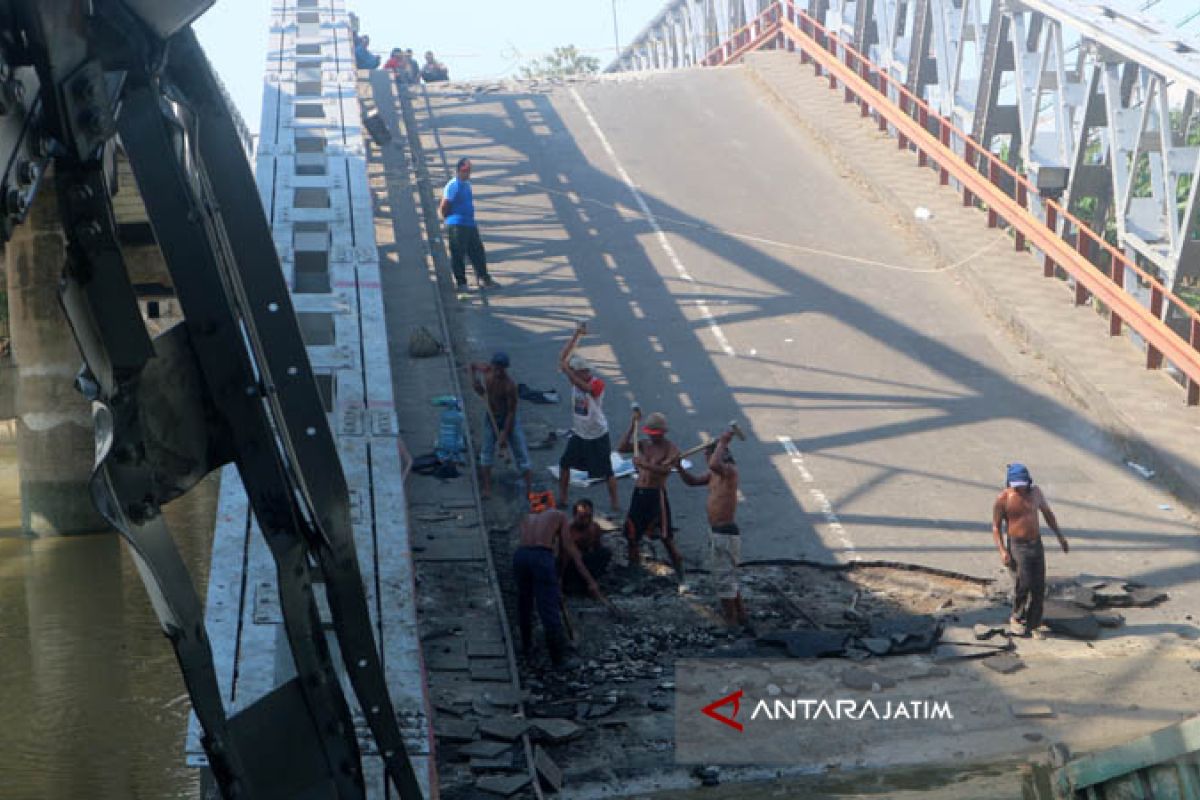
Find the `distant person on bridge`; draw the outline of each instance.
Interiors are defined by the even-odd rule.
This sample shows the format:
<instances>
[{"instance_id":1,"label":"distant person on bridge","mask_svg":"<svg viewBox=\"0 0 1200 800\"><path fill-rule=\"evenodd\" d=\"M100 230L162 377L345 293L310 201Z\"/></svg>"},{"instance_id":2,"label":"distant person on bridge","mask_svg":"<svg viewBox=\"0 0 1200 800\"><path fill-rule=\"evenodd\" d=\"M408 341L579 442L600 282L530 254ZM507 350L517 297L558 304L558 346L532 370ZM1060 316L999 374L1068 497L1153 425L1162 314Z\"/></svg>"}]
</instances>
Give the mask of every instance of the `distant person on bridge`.
<instances>
[{"instance_id":1,"label":"distant person on bridge","mask_svg":"<svg viewBox=\"0 0 1200 800\"><path fill-rule=\"evenodd\" d=\"M489 363L473 362L469 366L473 387L478 394L486 399L486 422L483 428L483 442L480 454L480 461L482 476L482 495L485 500L491 496L491 473L497 451L503 454L507 448L511 448L518 472L524 480L527 497L532 491L531 462L524 434L518 418L518 394L517 385L507 371L511 361L505 352L495 352Z\"/></svg>"},{"instance_id":2,"label":"distant person on bridge","mask_svg":"<svg viewBox=\"0 0 1200 800\"><path fill-rule=\"evenodd\" d=\"M1039 487L1034 486L1029 470L1021 463L1008 465L1005 488L996 499L993 509L993 538L1004 566L1016 574L1010 625L1014 635L1023 636L1031 634L1036 638L1044 638L1039 629L1042 622L1046 568L1038 516L1039 510L1055 534L1064 553L1069 552L1069 545L1060 530L1055 516ZM1007 528L1007 543L1003 540L1002 531Z\"/></svg>"},{"instance_id":3,"label":"distant person on bridge","mask_svg":"<svg viewBox=\"0 0 1200 800\"><path fill-rule=\"evenodd\" d=\"M497 285L487 272L486 253L476 224L471 181L472 162L467 158L461 158L456 164L456 177L450 180L444 188L439 211L447 226L452 268L458 290L463 292L467 287L465 260L470 260L480 286L491 287Z\"/></svg>"},{"instance_id":4,"label":"distant person on bridge","mask_svg":"<svg viewBox=\"0 0 1200 800\"><path fill-rule=\"evenodd\" d=\"M708 473L696 477L680 465L679 472L684 483L690 486L708 486L707 514L710 530L709 542L712 577L716 585L723 618L728 626L747 625L749 620L740 591L739 570L741 555L741 535L735 519L739 487L739 472L729 446L734 433L729 429L706 449L708 460Z\"/></svg>"},{"instance_id":5,"label":"distant person on bridge","mask_svg":"<svg viewBox=\"0 0 1200 800\"><path fill-rule=\"evenodd\" d=\"M591 479L605 479L609 493L611 508L614 513L620 513L618 490L611 459L611 443L607 421L602 406L606 383L593 375L591 364L581 355L573 353L580 339L586 332L586 324L581 322L559 355L559 367L572 385L572 401L573 423L572 430L559 463L559 505L564 508L568 507L568 490L571 469L585 470Z\"/></svg>"},{"instance_id":6,"label":"distant person on bridge","mask_svg":"<svg viewBox=\"0 0 1200 800\"><path fill-rule=\"evenodd\" d=\"M425 62L421 70L421 77L426 83L441 82L449 81L449 72L447 67L436 59L432 51L426 51L424 58Z\"/></svg>"},{"instance_id":7,"label":"distant person on bridge","mask_svg":"<svg viewBox=\"0 0 1200 800\"><path fill-rule=\"evenodd\" d=\"M552 663L556 666L564 666L566 642L562 616L563 607L556 561L560 552L576 569L593 597L602 602L607 602L583 560L571 534L567 514L552 508L528 515L520 522L519 545L513 557L514 577L517 585L518 617L523 656L527 659L532 655L532 623L535 604L541 621Z\"/></svg>"},{"instance_id":8,"label":"distant person on bridge","mask_svg":"<svg viewBox=\"0 0 1200 800\"><path fill-rule=\"evenodd\" d=\"M355 36L354 54L357 68L370 70L377 69L380 64L380 57L369 50L370 40L368 35Z\"/></svg>"},{"instance_id":9,"label":"distant person on bridge","mask_svg":"<svg viewBox=\"0 0 1200 800\"><path fill-rule=\"evenodd\" d=\"M409 48L404 51L405 57L405 66L407 70L409 81L415 84L420 83L421 79L421 69L415 58L413 50Z\"/></svg>"},{"instance_id":10,"label":"distant person on bridge","mask_svg":"<svg viewBox=\"0 0 1200 800\"><path fill-rule=\"evenodd\" d=\"M401 48L394 48L390 53L389 59L384 63L384 68L393 72L394 78L398 84L410 84L419 82L419 70L411 56L411 50L407 51Z\"/></svg>"},{"instance_id":11,"label":"distant person on bridge","mask_svg":"<svg viewBox=\"0 0 1200 800\"><path fill-rule=\"evenodd\" d=\"M670 505L665 485L680 460L680 449L666 437L668 426L666 416L659 412L649 414L640 430L649 438L639 440L635 449L636 428L641 420L640 411L635 410L627 430L618 443L617 448L618 453L635 453L633 463L637 470L637 479L624 525L624 530L628 545L629 562L631 566L640 564L640 541L643 535L649 539L660 538L668 552L678 580L682 583L684 575L682 559L674 540Z\"/></svg>"}]
</instances>

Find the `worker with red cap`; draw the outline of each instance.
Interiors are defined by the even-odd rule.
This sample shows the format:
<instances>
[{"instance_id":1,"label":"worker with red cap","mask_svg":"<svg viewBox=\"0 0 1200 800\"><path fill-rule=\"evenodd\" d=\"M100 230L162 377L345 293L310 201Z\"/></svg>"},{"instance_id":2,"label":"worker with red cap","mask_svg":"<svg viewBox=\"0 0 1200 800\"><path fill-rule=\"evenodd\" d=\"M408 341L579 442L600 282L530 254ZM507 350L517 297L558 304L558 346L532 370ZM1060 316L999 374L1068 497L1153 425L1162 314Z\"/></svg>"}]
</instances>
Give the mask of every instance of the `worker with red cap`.
<instances>
[{"instance_id":1,"label":"worker with red cap","mask_svg":"<svg viewBox=\"0 0 1200 800\"><path fill-rule=\"evenodd\" d=\"M634 453L633 463L637 471L637 478L624 528L629 550L629 564L634 565L640 563L640 540L643 535L649 538L661 538L668 552L678 580L682 583L684 575L682 559L675 542L666 482L681 459L681 450L665 436L669 429L665 415L660 412L651 413L640 427L646 439L637 438L637 427L641 419L640 410L635 409L628 428L616 447L619 453Z\"/></svg>"}]
</instances>

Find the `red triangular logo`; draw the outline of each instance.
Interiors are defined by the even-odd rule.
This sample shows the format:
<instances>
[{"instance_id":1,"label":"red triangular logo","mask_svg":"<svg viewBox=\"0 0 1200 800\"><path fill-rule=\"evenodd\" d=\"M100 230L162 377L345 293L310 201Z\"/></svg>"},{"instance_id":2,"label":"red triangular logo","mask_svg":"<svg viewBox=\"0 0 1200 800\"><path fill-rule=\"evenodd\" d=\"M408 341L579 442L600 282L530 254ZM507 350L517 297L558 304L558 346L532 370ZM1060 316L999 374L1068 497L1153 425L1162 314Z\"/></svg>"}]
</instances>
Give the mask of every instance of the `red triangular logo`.
<instances>
[{"instance_id":1,"label":"red triangular logo","mask_svg":"<svg viewBox=\"0 0 1200 800\"><path fill-rule=\"evenodd\" d=\"M740 701L744 691L740 689L735 692L712 703L701 709L702 713L717 721L729 726L740 732L744 729L743 725L734 719L738 713L740 706ZM732 716L726 716L715 710L720 707L729 704L733 706Z\"/></svg>"}]
</instances>

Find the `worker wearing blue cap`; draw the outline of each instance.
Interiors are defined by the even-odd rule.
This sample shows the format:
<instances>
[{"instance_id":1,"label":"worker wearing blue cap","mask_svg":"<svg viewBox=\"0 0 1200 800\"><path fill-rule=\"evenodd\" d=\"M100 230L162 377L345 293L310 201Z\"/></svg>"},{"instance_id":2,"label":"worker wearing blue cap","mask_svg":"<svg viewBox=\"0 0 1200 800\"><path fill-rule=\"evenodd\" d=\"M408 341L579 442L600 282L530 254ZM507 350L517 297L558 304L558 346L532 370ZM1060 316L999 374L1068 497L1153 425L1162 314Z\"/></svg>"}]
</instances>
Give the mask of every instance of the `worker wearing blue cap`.
<instances>
[{"instance_id":1,"label":"worker wearing blue cap","mask_svg":"<svg viewBox=\"0 0 1200 800\"><path fill-rule=\"evenodd\" d=\"M532 491L531 462L524 434L518 419L518 387L508 372L510 358L504 351L496 351L488 363L476 362L469 364L474 390L485 399L486 423L483 427L483 442L480 453L480 458L483 499L489 498L491 491L491 472L497 450L503 454L508 447L515 458L516 468L524 481L527 497Z\"/></svg>"},{"instance_id":2,"label":"worker wearing blue cap","mask_svg":"<svg viewBox=\"0 0 1200 800\"><path fill-rule=\"evenodd\" d=\"M1032 634L1036 638L1044 638L1039 628L1041 624L1045 591L1045 560L1038 515L1039 510L1055 534L1064 553L1069 552L1069 545L1060 530L1055 516L1039 487L1035 486L1028 468L1019 462L1008 465L1005 488L996 499L993 510L993 539L1005 567L1015 572L1015 585L1010 625L1013 635L1023 636ZM1007 544L1001 534L1007 529Z\"/></svg>"}]
</instances>

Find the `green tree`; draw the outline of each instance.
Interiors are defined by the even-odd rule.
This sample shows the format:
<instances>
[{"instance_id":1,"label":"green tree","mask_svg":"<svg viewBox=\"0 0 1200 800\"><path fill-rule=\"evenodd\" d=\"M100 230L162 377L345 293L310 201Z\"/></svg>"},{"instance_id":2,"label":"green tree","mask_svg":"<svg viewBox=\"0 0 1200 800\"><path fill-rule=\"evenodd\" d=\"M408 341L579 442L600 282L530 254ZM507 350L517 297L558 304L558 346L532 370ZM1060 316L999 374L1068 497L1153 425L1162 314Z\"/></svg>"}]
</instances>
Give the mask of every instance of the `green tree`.
<instances>
[{"instance_id":1,"label":"green tree","mask_svg":"<svg viewBox=\"0 0 1200 800\"><path fill-rule=\"evenodd\" d=\"M520 68L521 77L528 79L550 79L570 76L595 74L599 69L599 59L583 55L573 44L562 47L556 47L551 54L542 59L534 59Z\"/></svg>"}]
</instances>

